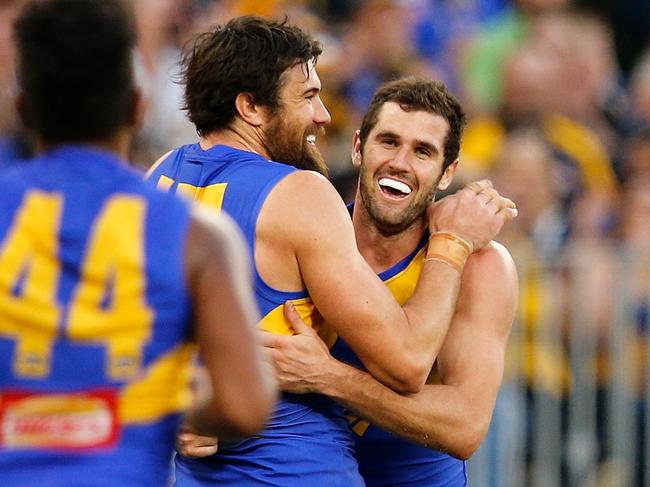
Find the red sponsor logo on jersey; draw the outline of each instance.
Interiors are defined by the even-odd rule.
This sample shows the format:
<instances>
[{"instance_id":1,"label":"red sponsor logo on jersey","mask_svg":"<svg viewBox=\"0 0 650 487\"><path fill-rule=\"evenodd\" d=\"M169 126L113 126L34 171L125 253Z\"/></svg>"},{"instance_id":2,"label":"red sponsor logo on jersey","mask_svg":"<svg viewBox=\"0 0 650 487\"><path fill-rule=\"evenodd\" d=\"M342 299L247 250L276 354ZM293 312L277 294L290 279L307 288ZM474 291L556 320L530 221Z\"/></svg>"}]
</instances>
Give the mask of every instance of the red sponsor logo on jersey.
<instances>
[{"instance_id":1,"label":"red sponsor logo on jersey","mask_svg":"<svg viewBox=\"0 0 650 487\"><path fill-rule=\"evenodd\" d=\"M117 396L114 390L98 390L68 393L39 393L17 391L3 392L0 398L0 448L9 449L81 449L110 447L116 443L119 435L119 423L117 413Z\"/></svg>"}]
</instances>

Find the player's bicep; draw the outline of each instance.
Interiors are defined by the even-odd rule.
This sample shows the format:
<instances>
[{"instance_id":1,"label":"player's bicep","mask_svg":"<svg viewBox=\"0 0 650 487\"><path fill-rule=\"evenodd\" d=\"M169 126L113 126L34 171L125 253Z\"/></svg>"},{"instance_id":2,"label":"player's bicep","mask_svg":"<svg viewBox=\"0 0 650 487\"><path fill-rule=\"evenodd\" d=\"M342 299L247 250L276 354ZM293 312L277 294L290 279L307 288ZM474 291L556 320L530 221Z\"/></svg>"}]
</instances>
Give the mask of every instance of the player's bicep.
<instances>
[{"instance_id":1,"label":"player's bicep","mask_svg":"<svg viewBox=\"0 0 650 487\"><path fill-rule=\"evenodd\" d=\"M443 383L457 386L480 404L483 399L489 402L496 395L502 379L507 341L514 316L517 300L517 280L515 268L510 257L504 249L491 244L492 248L483 251L470 259L465 269L456 312L454 316L447 336L438 357L438 369Z\"/></svg>"}]
</instances>

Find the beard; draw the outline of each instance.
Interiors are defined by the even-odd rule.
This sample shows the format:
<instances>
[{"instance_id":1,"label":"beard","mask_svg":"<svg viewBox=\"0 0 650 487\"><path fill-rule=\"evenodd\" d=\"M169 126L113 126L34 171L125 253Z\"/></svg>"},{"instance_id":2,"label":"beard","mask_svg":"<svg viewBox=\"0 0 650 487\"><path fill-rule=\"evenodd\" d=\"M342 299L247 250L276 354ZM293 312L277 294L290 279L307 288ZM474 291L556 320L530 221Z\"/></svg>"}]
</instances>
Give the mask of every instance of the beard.
<instances>
[{"instance_id":1,"label":"beard","mask_svg":"<svg viewBox=\"0 0 650 487\"><path fill-rule=\"evenodd\" d=\"M372 175L369 175L363 163L360 168L359 179L359 185L361 201L372 223L381 234L388 236L393 235L403 232L417 222L425 218L427 208L434 199L437 190L437 186L439 179L429 188L410 203L408 207L404 209L399 209L383 206L379 200Z\"/></svg>"},{"instance_id":2,"label":"beard","mask_svg":"<svg viewBox=\"0 0 650 487\"><path fill-rule=\"evenodd\" d=\"M307 142L307 135L314 135L319 136L324 135L325 131L323 127L314 125L308 129L304 130L291 123L284 122L284 115L281 110L274 116L273 120L268 126L265 135L267 149L272 160L293 166L299 169L315 171L329 178L329 170L322 155L315 145Z\"/></svg>"}]
</instances>

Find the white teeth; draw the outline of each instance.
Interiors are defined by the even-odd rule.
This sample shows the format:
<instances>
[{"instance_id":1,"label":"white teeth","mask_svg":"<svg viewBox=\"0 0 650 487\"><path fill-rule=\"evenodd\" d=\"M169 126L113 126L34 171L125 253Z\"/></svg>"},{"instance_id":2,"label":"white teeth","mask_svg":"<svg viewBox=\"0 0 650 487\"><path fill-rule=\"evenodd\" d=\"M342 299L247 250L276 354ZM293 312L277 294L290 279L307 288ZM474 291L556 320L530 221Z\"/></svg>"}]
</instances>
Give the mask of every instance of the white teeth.
<instances>
[{"instance_id":1,"label":"white teeth","mask_svg":"<svg viewBox=\"0 0 650 487\"><path fill-rule=\"evenodd\" d=\"M306 136L306 141L311 144L315 144L317 139L316 135L312 134Z\"/></svg>"},{"instance_id":2,"label":"white teeth","mask_svg":"<svg viewBox=\"0 0 650 487\"><path fill-rule=\"evenodd\" d=\"M405 184L399 181L393 179L387 178L381 178L378 182L379 185L389 187L404 194L408 195L412 192L411 188Z\"/></svg>"}]
</instances>

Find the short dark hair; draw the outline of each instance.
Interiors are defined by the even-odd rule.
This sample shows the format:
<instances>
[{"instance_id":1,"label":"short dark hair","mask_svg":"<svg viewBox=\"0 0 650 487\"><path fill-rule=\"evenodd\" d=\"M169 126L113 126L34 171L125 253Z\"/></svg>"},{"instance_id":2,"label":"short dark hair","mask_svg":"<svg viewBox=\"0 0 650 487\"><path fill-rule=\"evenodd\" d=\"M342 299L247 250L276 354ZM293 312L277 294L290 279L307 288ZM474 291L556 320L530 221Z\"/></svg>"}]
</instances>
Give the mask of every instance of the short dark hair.
<instances>
[{"instance_id":1,"label":"short dark hair","mask_svg":"<svg viewBox=\"0 0 650 487\"><path fill-rule=\"evenodd\" d=\"M17 78L23 93L23 114L29 126L48 142L73 142L101 140L111 137L131 116L134 88L132 58L136 37L132 15L121 0L31 0L24 8L15 23L14 34L17 46Z\"/></svg>"},{"instance_id":2,"label":"short dark hair","mask_svg":"<svg viewBox=\"0 0 650 487\"><path fill-rule=\"evenodd\" d=\"M240 16L197 36L190 49L185 51L182 60L182 81L185 86L184 108L200 135L205 135L213 131L225 128L231 123L236 114L235 99L239 93L250 93L256 103L273 109L277 108L283 72L295 65L317 60L322 51L320 43L297 27L289 24L287 19L276 21L254 16Z\"/></svg>"},{"instance_id":3,"label":"short dark hair","mask_svg":"<svg viewBox=\"0 0 650 487\"><path fill-rule=\"evenodd\" d=\"M361 148L363 148L370 132L376 125L381 108L387 102L396 102L404 111L422 110L442 116L449 123L449 129L444 146L444 154L443 171L458 158L462 134L466 121L465 114L459 102L447 89L443 83L428 79L413 77L407 77L383 84L374 95L368 110L363 119L360 131Z\"/></svg>"}]
</instances>

